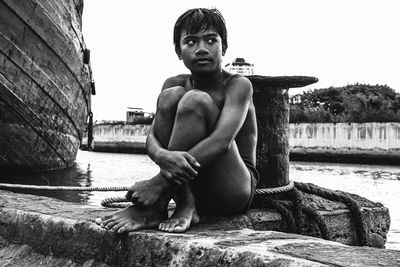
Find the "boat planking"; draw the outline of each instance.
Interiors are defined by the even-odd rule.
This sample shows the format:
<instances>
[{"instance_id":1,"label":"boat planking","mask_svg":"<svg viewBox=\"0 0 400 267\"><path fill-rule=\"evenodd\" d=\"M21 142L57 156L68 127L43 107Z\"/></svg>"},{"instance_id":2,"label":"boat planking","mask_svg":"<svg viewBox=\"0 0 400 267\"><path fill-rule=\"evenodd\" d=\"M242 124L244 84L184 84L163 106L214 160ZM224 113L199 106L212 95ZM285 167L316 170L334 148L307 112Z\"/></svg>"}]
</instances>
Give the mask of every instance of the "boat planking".
<instances>
[{"instance_id":1,"label":"boat planking","mask_svg":"<svg viewBox=\"0 0 400 267\"><path fill-rule=\"evenodd\" d=\"M81 32L82 20L83 0L0 0L0 169L17 170L41 171L65 168L73 165L91 109L91 68L87 58L88 52Z\"/></svg>"}]
</instances>

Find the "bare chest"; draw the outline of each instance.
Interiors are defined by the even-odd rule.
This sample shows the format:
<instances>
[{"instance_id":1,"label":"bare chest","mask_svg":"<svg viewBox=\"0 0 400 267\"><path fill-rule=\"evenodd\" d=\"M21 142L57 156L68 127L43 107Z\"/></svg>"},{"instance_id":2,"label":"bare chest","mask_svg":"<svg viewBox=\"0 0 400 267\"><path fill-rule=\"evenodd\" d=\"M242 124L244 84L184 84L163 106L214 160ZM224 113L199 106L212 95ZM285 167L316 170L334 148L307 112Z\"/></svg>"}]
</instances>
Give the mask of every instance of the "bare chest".
<instances>
[{"instance_id":1,"label":"bare chest","mask_svg":"<svg viewBox=\"0 0 400 267\"><path fill-rule=\"evenodd\" d=\"M219 88L221 89L216 89L204 90L202 90L211 96L211 97L217 105L220 110L223 108L225 99L225 89L223 88ZM188 91L194 89L193 86L193 84L191 82L187 81L185 85L186 90Z\"/></svg>"},{"instance_id":2,"label":"bare chest","mask_svg":"<svg viewBox=\"0 0 400 267\"><path fill-rule=\"evenodd\" d=\"M217 105L220 110L222 110L223 106L224 106L225 96L224 92L221 92L222 90L218 91L209 91L205 92L208 93Z\"/></svg>"}]
</instances>

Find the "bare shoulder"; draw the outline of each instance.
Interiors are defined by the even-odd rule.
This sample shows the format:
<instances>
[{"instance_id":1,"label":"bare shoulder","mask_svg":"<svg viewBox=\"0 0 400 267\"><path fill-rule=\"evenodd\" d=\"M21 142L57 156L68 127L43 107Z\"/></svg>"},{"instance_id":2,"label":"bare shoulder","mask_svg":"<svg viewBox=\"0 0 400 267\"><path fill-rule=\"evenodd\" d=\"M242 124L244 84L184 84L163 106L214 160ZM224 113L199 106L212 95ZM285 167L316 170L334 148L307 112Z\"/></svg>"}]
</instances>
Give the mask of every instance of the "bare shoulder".
<instances>
[{"instance_id":1,"label":"bare shoulder","mask_svg":"<svg viewBox=\"0 0 400 267\"><path fill-rule=\"evenodd\" d=\"M253 93L253 89L252 84L248 78L239 74L229 74L228 72L228 76L226 79L226 88L227 92L231 92L239 94L251 94Z\"/></svg>"},{"instance_id":2,"label":"bare shoulder","mask_svg":"<svg viewBox=\"0 0 400 267\"><path fill-rule=\"evenodd\" d=\"M180 86L185 87L190 77L190 74L182 74L174 76L167 78L162 87L162 90L173 87L178 86Z\"/></svg>"}]
</instances>

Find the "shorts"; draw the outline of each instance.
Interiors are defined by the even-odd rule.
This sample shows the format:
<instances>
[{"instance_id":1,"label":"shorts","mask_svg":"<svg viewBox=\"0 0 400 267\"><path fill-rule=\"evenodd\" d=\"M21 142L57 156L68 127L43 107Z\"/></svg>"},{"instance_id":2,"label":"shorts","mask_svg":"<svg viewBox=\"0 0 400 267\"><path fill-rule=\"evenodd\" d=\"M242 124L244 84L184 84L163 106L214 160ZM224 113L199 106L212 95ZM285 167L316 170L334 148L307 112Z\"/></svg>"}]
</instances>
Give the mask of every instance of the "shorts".
<instances>
[{"instance_id":1,"label":"shorts","mask_svg":"<svg viewBox=\"0 0 400 267\"><path fill-rule=\"evenodd\" d=\"M245 162L245 164L248 169L250 173L251 179L251 195L248 203L244 211L245 212L247 212L250 208L256 191L256 187L258 183L259 179L259 174L257 170L252 164L248 163Z\"/></svg>"}]
</instances>

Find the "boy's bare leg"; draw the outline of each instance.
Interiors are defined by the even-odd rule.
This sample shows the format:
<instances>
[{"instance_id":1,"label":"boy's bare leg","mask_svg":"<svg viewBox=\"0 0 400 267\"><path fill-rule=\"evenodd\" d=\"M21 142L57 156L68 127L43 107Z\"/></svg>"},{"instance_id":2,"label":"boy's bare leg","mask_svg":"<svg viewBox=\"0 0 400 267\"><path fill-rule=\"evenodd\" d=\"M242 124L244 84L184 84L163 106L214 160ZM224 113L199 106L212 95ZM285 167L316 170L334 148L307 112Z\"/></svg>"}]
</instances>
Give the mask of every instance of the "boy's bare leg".
<instances>
[{"instance_id":1,"label":"boy's bare leg","mask_svg":"<svg viewBox=\"0 0 400 267\"><path fill-rule=\"evenodd\" d=\"M178 105L175 120L169 142L168 146L168 150L175 151L187 151L202 140L207 137L212 130L219 116L220 112L217 106L210 96L206 93L198 90L192 90L183 96ZM159 224L159 230L170 232L184 232L192 225L198 223L199 217L196 208L195 198L192 191L191 183L186 183L179 188L177 193L174 198L176 205L175 210L171 218Z\"/></svg>"},{"instance_id":2,"label":"boy's bare leg","mask_svg":"<svg viewBox=\"0 0 400 267\"><path fill-rule=\"evenodd\" d=\"M170 187L169 182L159 173L150 180L139 182L134 185L135 189L135 193L140 192L140 194L132 196L138 198L144 196L149 197L139 201L143 204L148 204L145 202L151 202L151 205L132 205L100 219L96 219L96 223L106 229L121 233L143 229L157 227L161 221L168 218L167 209L168 204L176 190ZM162 103L158 103L158 108L162 109L156 119L155 124L157 128L158 137L164 148L167 147L171 133L176 111L177 104L186 91L181 87L164 90L164 96L158 100L164 99ZM172 190L163 190L169 188Z\"/></svg>"},{"instance_id":3,"label":"boy's bare leg","mask_svg":"<svg viewBox=\"0 0 400 267\"><path fill-rule=\"evenodd\" d=\"M199 204L204 211L220 214L233 214L242 211L248 203L250 196L250 175L241 158L235 143L233 143L232 148L218 159L216 163L202 170L194 184L194 195L189 186L182 186L178 195L176 210L171 218L160 224L160 229L165 231L178 232L185 231L191 225L198 222L198 217L195 204ZM168 149L186 151L202 140L212 131L220 111L209 95L201 91L193 90L185 96L185 101L180 102L181 106L178 110L172 133L169 142ZM135 212L127 212L121 211L114 214L112 218L103 221L106 228L112 226L112 230L129 231L151 227L160 221L160 216L151 216L134 206L127 208ZM165 179L160 174L142 184L142 189L136 191L146 192L153 190L157 192L164 192L154 205L147 207L151 214L160 214L158 210L164 210L176 187L167 184ZM147 217L146 224L135 217Z\"/></svg>"},{"instance_id":4,"label":"boy's bare leg","mask_svg":"<svg viewBox=\"0 0 400 267\"><path fill-rule=\"evenodd\" d=\"M158 227L160 231L173 232L185 232L190 226L199 223L199 216L197 212L195 200L189 182L188 184L182 185L174 199L176 203L176 207L172 216L168 219L161 222Z\"/></svg>"},{"instance_id":5,"label":"boy's bare leg","mask_svg":"<svg viewBox=\"0 0 400 267\"><path fill-rule=\"evenodd\" d=\"M159 230L170 232L184 232L192 225L199 221L196 205L200 205L205 212L213 212L219 214L233 214L244 210L250 198L251 190L250 175L241 158L235 142L229 151L218 158L218 162L201 170L197 178L191 183L181 187L176 198L177 205L174 214L167 220L159 224ZM220 114L220 110L213 100L207 93L197 90L192 90L184 96L178 106L176 118L170 139L168 149L173 150L187 151L202 140L206 138L213 130Z\"/></svg>"}]
</instances>

